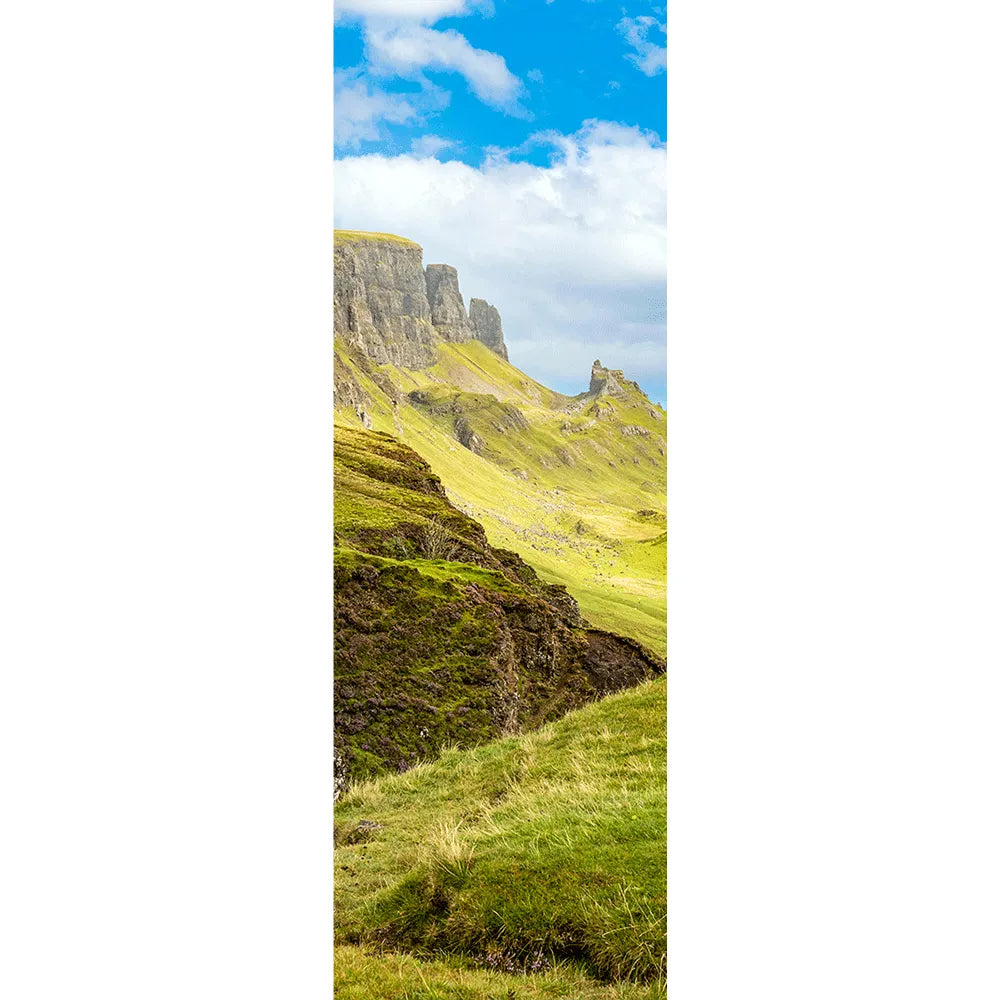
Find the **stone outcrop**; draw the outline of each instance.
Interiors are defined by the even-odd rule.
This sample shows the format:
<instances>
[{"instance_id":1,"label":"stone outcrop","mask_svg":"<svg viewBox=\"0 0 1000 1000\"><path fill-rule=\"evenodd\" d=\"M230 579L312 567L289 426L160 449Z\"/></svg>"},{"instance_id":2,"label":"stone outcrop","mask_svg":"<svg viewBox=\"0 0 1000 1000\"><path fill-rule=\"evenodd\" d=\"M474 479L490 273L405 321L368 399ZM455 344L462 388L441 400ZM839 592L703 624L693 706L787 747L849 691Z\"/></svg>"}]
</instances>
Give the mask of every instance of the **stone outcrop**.
<instances>
[{"instance_id":1,"label":"stone outcrop","mask_svg":"<svg viewBox=\"0 0 1000 1000\"><path fill-rule=\"evenodd\" d=\"M469 393L458 390L450 390L437 387L413 390L407 396L408 402L432 416L453 416L455 437L462 445L481 456L486 448L486 440L494 431L501 434L526 430L531 426L522 412L513 404L501 401L492 395Z\"/></svg>"},{"instance_id":2,"label":"stone outcrop","mask_svg":"<svg viewBox=\"0 0 1000 1000\"><path fill-rule=\"evenodd\" d=\"M468 314L459 287L457 269L447 264L422 265L422 249L417 243L387 234L337 231L334 242L334 334L376 364L390 364L413 369L427 368L435 362L440 342L464 343L476 338L507 360L499 312L482 299L472 299Z\"/></svg>"},{"instance_id":3,"label":"stone outcrop","mask_svg":"<svg viewBox=\"0 0 1000 1000\"><path fill-rule=\"evenodd\" d=\"M507 349L503 339L501 319L497 309L482 299L474 298L470 300L469 317L475 338L483 343L506 360L508 359Z\"/></svg>"},{"instance_id":4,"label":"stone outcrop","mask_svg":"<svg viewBox=\"0 0 1000 1000\"><path fill-rule=\"evenodd\" d=\"M644 400L647 396L635 381L625 379L623 371L604 368L599 360L595 360L592 367L590 384L587 395L596 396L624 396L630 390L637 391Z\"/></svg>"},{"instance_id":5,"label":"stone outcrop","mask_svg":"<svg viewBox=\"0 0 1000 1000\"><path fill-rule=\"evenodd\" d=\"M606 395L611 396L622 395L624 391L621 382L624 378L623 372L619 370L612 370L603 367L599 360L595 360L592 367L590 383L588 393L592 395Z\"/></svg>"},{"instance_id":6,"label":"stone outcrop","mask_svg":"<svg viewBox=\"0 0 1000 1000\"><path fill-rule=\"evenodd\" d=\"M483 440L475 431L467 419L463 417L458 417L455 422L455 433L456 437L462 445L477 455L481 455L485 445Z\"/></svg>"},{"instance_id":7,"label":"stone outcrop","mask_svg":"<svg viewBox=\"0 0 1000 1000\"><path fill-rule=\"evenodd\" d=\"M457 271L454 267L444 264L431 264L425 268L427 296L431 310L431 319L435 329L442 339L451 342L466 342L473 338L473 332L459 288Z\"/></svg>"},{"instance_id":8,"label":"stone outcrop","mask_svg":"<svg viewBox=\"0 0 1000 1000\"><path fill-rule=\"evenodd\" d=\"M437 337L432 324L420 248L417 244L391 238L382 239L366 235L364 239L334 240L334 333L379 365L389 363L405 367L420 368L433 364L436 356Z\"/></svg>"}]
</instances>

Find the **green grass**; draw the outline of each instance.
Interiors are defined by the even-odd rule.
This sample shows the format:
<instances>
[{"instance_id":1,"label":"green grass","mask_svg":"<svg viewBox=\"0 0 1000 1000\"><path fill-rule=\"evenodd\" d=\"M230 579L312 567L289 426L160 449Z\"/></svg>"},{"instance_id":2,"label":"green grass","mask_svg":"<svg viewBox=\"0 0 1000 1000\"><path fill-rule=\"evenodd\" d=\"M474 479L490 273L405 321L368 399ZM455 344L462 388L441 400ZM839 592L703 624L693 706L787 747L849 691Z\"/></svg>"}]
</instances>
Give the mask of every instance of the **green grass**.
<instances>
[{"instance_id":1,"label":"green grass","mask_svg":"<svg viewBox=\"0 0 1000 1000\"><path fill-rule=\"evenodd\" d=\"M363 818L383 824L372 839L335 850L337 943L417 949L423 956L454 955L472 963L494 950L522 963L540 951L549 961L570 962L598 980L658 981L665 975L666 889L666 687L662 678L582 707L535 731L468 750L447 750L440 758L406 772L355 785L336 806L336 838L339 842Z\"/></svg>"},{"instance_id":2,"label":"green grass","mask_svg":"<svg viewBox=\"0 0 1000 1000\"><path fill-rule=\"evenodd\" d=\"M489 1000L667 1000L665 983L637 984L626 983L608 984L595 983L579 970L567 965L561 965L545 973L528 976L506 974L468 967L454 960L421 960L411 955L396 953L373 953L357 946L343 945L334 948L335 995L338 1000Z\"/></svg>"},{"instance_id":3,"label":"green grass","mask_svg":"<svg viewBox=\"0 0 1000 1000\"><path fill-rule=\"evenodd\" d=\"M334 459L334 528L339 533L353 533L365 529L387 529L403 524L423 524L438 516L456 522L456 528L462 527L447 499L434 491L439 479L424 463L414 461L414 455L391 438L353 428L337 426Z\"/></svg>"},{"instance_id":4,"label":"green grass","mask_svg":"<svg viewBox=\"0 0 1000 1000\"><path fill-rule=\"evenodd\" d=\"M359 552L347 546L336 546L334 558L335 566L350 569L360 565L367 565L382 569L396 569L407 572L408 578L423 582L423 589L416 581L413 589L418 593L422 590L441 592L440 583L451 583L464 585L473 584L479 587L510 594L523 594L523 588L518 587L499 572L475 565L441 559L435 560L413 557L402 560ZM452 593L447 587L443 592Z\"/></svg>"},{"instance_id":5,"label":"green grass","mask_svg":"<svg viewBox=\"0 0 1000 1000\"><path fill-rule=\"evenodd\" d=\"M471 602L466 594L472 584L501 602L516 589L498 574L472 566L419 559L397 561L338 546L334 549L336 635L335 677L339 750L349 763L352 780L411 765L451 740L471 745L490 739L497 732L491 711L492 677L488 654L496 640L490 604Z\"/></svg>"},{"instance_id":6,"label":"green grass","mask_svg":"<svg viewBox=\"0 0 1000 1000\"><path fill-rule=\"evenodd\" d=\"M334 230L334 245L369 241L388 242L403 246L420 248L419 244L411 240L387 233L346 230Z\"/></svg>"}]
</instances>

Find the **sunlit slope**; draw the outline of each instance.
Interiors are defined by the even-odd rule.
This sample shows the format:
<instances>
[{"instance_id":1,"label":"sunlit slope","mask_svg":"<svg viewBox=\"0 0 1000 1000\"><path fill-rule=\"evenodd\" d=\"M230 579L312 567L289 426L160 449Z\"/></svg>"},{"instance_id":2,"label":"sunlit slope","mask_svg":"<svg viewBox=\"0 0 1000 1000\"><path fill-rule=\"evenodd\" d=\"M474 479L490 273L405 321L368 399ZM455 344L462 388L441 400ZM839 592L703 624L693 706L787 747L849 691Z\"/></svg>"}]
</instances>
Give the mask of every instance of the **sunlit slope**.
<instances>
[{"instance_id":1,"label":"sunlit slope","mask_svg":"<svg viewBox=\"0 0 1000 1000\"><path fill-rule=\"evenodd\" d=\"M337 942L459 956L472 964L497 954L519 971L533 971L530 963L574 962L592 978L654 982L664 975L666 922L666 686L661 678L587 705L538 730L465 751L449 750L434 762L354 787L336 806L336 929Z\"/></svg>"},{"instance_id":2,"label":"sunlit slope","mask_svg":"<svg viewBox=\"0 0 1000 1000\"><path fill-rule=\"evenodd\" d=\"M374 365L337 343L337 359L366 395L365 412L375 429L392 433L420 453L440 477L454 504L483 524L491 544L516 551L547 580L565 585L593 625L637 638L660 656L666 653L666 569L666 413L632 389L617 397L566 397L539 384L478 342L441 344L436 365L424 371ZM353 408L340 406L335 419L348 427L361 423ZM473 448L460 443L455 427L465 433Z\"/></svg>"}]
</instances>

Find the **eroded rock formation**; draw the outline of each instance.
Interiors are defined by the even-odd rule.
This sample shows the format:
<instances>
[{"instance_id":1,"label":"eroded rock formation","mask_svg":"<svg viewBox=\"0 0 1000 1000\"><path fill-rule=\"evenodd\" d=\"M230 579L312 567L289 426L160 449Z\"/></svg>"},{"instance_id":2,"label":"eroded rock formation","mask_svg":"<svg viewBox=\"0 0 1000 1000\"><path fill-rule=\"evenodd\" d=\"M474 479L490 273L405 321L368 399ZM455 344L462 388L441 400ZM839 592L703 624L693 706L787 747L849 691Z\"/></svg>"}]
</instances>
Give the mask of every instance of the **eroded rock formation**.
<instances>
[{"instance_id":1,"label":"eroded rock formation","mask_svg":"<svg viewBox=\"0 0 1000 1000\"><path fill-rule=\"evenodd\" d=\"M473 332L459 288L457 271L454 267L444 264L431 264L425 268L427 295L431 310L431 319L436 331L443 340L454 342L465 342L473 338Z\"/></svg>"},{"instance_id":2,"label":"eroded rock formation","mask_svg":"<svg viewBox=\"0 0 1000 1000\"><path fill-rule=\"evenodd\" d=\"M476 338L507 360L499 312L482 299L473 299L467 314L455 267L445 264L422 265L422 248L417 244L389 234L335 232L334 251L334 332L377 364L389 363L412 369L426 368L435 362L440 342L464 343Z\"/></svg>"},{"instance_id":3,"label":"eroded rock formation","mask_svg":"<svg viewBox=\"0 0 1000 1000\"><path fill-rule=\"evenodd\" d=\"M599 360L595 360L592 367L590 384L588 394L594 396L623 396L630 390L637 392L644 398L648 398L636 382L625 378L622 370L616 370L605 368Z\"/></svg>"},{"instance_id":4,"label":"eroded rock formation","mask_svg":"<svg viewBox=\"0 0 1000 1000\"><path fill-rule=\"evenodd\" d=\"M475 337L506 360L508 356L507 349L503 339L501 319L497 309L482 299L474 298L470 300L469 317Z\"/></svg>"},{"instance_id":5,"label":"eroded rock formation","mask_svg":"<svg viewBox=\"0 0 1000 1000\"><path fill-rule=\"evenodd\" d=\"M390 363L414 369L434 363L437 338L432 323L421 259L422 251L418 245L403 240L354 239L334 244L334 332L378 364Z\"/></svg>"}]
</instances>

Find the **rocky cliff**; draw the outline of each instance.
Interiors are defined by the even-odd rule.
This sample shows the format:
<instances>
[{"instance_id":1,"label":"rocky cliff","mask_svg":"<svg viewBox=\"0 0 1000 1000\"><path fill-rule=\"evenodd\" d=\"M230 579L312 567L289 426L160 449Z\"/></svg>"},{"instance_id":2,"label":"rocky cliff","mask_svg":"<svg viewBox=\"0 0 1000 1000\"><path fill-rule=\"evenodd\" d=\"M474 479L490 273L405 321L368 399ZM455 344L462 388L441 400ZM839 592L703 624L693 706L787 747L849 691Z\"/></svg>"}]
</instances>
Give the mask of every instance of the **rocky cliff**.
<instances>
[{"instance_id":1,"label":"rocky cliff","mask_svg":"<svg viewBox=\"0 0 1000 1000\"><path fill-rule=\"evenodd\" d=\"M427 293L431 308L432 323L442 339L451 342L465 342L473 338L473 329L466 312L464 302L459 289L457 269L447 264L430 264L425 269Z\"/></svg>"},{"instance_id":2,"label":"rocky cliff","mask_svg":"<svg viewBox=\"0 0 1000 1000\"><path fill-rule=\"evenodd\" d=\"M482 299L473 299L468 314L459 287L457 270L448 264L433 264L423 267L421 246L411 241L388 234L337 230L334 235L334 333L377 364L390 364L413 369L428 368L436 359L436 345L442 342L463 343L477 338L506 360L507 356L499 313Z\"/></svg>"},{"instance_id":3,"label":"rocky cliff","mask_svg":"<svg viewBox=\"0 0 1000 1000\"><path fill-rule=\"evenodd\" d=\"M362 237L347 234L334 241L334 334L343 337L349 345L358 349L377 364L391 363L400 366L418 368L434 363L437 335L433 327L422 262L422 250L417 244L395 237L367 234Z\"/></svg>"},{"instance_id":4,"label":"rocky cliff","mask_svg":"<svg viewBox=\"0 0 1000 1000\"><path fill-rule=\"evenodd\" d=\"M588 395L617 396L625 396L630 390L641 395L643 399L647 398L637 382L626 379L622 370L606 369L599 360L595 360L592 367Z\"/></svg>"},{"instance_id":5,"label":"rocky cliff","mask_svg":"<svg viewBox=\"0 0 1000 1000\"><path fill-rule=\"evenodd\" d=\"M506 360L508 359L507 347L504 343L500 316L498 310L483 299L473 298L470 303L469 316L475 338L481 341Z\"/></svg>"}]
</instances>

